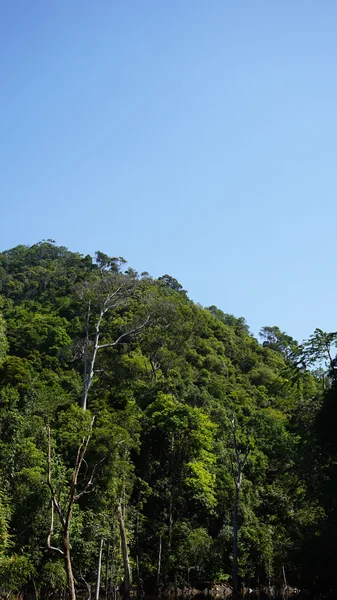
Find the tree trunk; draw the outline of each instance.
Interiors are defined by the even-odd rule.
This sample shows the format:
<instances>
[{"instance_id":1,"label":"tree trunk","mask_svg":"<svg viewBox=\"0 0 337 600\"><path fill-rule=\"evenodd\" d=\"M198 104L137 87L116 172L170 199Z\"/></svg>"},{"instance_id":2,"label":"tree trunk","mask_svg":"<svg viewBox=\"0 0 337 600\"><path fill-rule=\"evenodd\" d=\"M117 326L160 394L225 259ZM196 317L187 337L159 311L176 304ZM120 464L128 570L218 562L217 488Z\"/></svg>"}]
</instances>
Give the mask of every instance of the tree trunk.
<instances>
[{"instance_id":1,"label":"tree trunk","mask_svg":"<svg viewBox=\"0 0 337 600\"><path fill-rule=\"evenodd\" d=\"M123 598L130 598L130 584L131 580L130 573L130 568L128 552L127 541L124 520L120 503L117 510L120 531L122 552L123 557L124 575L124 585Z\"/></svg>"},{"instance_id":2,"label":"tree trunk","mask_svg":"<svg viewBox=\"0 0 337 600\"><path fill-rule=\"evenodd\" d=\"M104 541L101 537L99 553L98 566L97 576L96 593L96 597L95 595L96 600L99 600L100 590L101 569L102 558L103 546Z\"/></svg>"},{"instance_id":3,"label":"tree trunk","mask_svg":"<svg viewBox=\"0 0 337 600\"><path fill-rule=\"evenodd\" d=\"M113 521L112 532L112 549L111 562L110 579L111 583L112 595L113 600L116 600L116 586L115 577L116 579L115 571L116 571L115 567L116 545L116 535L115 524Z\"/></svg>"},{"instance_id":4,"label":"tree trunk","mask_svg":"<svg viewBox=\"0 0 337 600\"><path fill-rule=\"evenodd\" d=\"M172 541L173 525L173 505L172 492L171 490L169 505L169 516L168 535L168 553L170 557Z\"/></svg>"},{"instance_id":5,"label":"tree trunk","mask_svg":"<svg viewBox=\"0 0 337 600\"><path fill-rule=\"evenodd\" d=\"M140 600L143 598L144 594L142 583L140 576L139 560L139 556L137 552L136 558L136 562L137 582L137 599Z\"/></svg>"},{"instance_id":6,"label":"tree trunk","mask_svg":"<svg viewBox=\"0 0 337 600\"><path fill-rule=\"evenodd\" d=\"M158 559L157 570L157 593L159 592L160 586L161 565L162 549L162 536L160 536L159 539Z\"/></svg>"},{"instance_id":7,"label":"tree trunk","mask_svg":"<svg viewBox=\"0 0 337 600\"><path fill-rule=\"evenodd\" d=\"M234 448L235 452L237 467L236 474L233 467L233 474L235 485L235 496L233 520L233 571L232 575L233 579L233 595L235 596L238 591L238 513L240 493L242 483L243 471L247 462L250 450L250 433L248 434L246 446L244 454L241 454L236 434L235 416L233 415L232 423Z\"/></svg>"},{"instance_id":8,"label":"tree trunk","mask_svg":"<svg viewBox=\"0 0 337 600\"><path fill-rule=\"evenodd\" d=\"M235 502L234 507L233 530L233 594L237 593L238 589L238 510L239 502L240 486L240 482L237 480L236 485Z\"/></svg>"},{"instance_id":9,"label":"tree trunk","mask_svg":"<svg viewBox=\"0 0 337 600\"><path fill-rule=\"evenodd\" d=\"M282 566L282 570L284 582L284 593L283 597L286 598L288 598L288 588L287 583L285 569L283 564Z\"/></svg>"},{"instance_id":10,"label":"tree trunk","mask_svg":"<svg viewBox=\"0 0 337 600\"><path fill-rule=\"evenodd\" d=\"M76 595L75 584L72 567L71 556L70 552L69 531L68 527L64 535L64 553L65 567L67 575L68 588L70 595L71 600L76 600Z\"/></svg>"},{"instance_id":11,"label":"tree trunk","mask_svg":"<svg viewBox=\"0 0 337 600\"><path fill-rule=\"evenodd\" d=\"M82 407L84 411L87 409L87 403L89 391L93 380L96 358L99 347L100 327L102 319L104 314L104 310L102 309L99 316L95 326L95 335L93 352L90 360L89 371L87 373L87 366L85 369L85 376L83 398L82 403ZM90 340L86 339L86 347L88 344ZM87 360L87 355L84 359Z\"/></svg>"},{"instance_id":12,"label":"tree trunk","mask_svg":"<svg viewBox=\"0 0 337 600\"><path fill-rule=\"evenodd\" d=\"M109 571L110 551L110 540L107 541L106 556L106 568L105 587L105 600L107 600L108 596L109 580Z\"/></svg>"}]
</instances>

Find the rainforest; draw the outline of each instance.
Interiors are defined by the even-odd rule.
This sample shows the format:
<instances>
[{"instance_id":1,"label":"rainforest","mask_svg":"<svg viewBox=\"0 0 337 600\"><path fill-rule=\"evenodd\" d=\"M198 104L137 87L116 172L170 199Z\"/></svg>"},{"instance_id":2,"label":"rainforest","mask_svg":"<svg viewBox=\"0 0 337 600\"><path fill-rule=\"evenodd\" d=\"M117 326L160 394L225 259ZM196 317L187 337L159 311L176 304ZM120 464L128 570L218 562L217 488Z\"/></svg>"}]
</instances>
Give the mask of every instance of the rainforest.
<instances>
[{"instance_id":1,"label":"rainforest","mask_svg":"<svg viewBox=\"0 0 337 600\"><path fill-rule=\"evenodd\" d=\"M337 408L336 333L316 329L308 339L300 343L274 325L265 325L256 340L245 321L214 306L203 307L190 300L182 285L171 274L153 278L148 272L136 273L122 257L111 257L101 252L87 257L47 240L31 246L20 245L0 253L0 588L2 598L111 598L149 595L242 594L250 588L252 594L332 596L337 588Z\"/></svg>"}]
</instances>

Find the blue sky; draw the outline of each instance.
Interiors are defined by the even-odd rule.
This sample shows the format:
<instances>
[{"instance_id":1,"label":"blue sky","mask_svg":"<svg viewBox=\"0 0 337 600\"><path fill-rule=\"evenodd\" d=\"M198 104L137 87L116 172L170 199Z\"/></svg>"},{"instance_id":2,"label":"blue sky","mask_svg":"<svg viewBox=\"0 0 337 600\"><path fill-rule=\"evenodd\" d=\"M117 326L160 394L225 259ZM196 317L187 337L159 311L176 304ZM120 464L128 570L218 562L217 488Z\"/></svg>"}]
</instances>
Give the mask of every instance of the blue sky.
<instances>
[{"instance_id":1,"label":"blue sky","mask_svg":"<svg viewBox=\"0 0 337 600\"><path fill-rule=\"evenodd\" d=\"M93 254L97 248L108 254L125 256L132 267L158 276L167 272L179 280L194 300L206 306L214 304L226 312L245 317L254 334L264 325L276 325L301 341L317 327L330 331L336 330L335 305L337 283L335 274L337 206L337 4L333 0L320 2L307 0L257 1L202 0L64 1L15 0L2 4L0 18L1 92L0 96L1 250L50 237L76 251Z\"/></svg>"}]
</instances>

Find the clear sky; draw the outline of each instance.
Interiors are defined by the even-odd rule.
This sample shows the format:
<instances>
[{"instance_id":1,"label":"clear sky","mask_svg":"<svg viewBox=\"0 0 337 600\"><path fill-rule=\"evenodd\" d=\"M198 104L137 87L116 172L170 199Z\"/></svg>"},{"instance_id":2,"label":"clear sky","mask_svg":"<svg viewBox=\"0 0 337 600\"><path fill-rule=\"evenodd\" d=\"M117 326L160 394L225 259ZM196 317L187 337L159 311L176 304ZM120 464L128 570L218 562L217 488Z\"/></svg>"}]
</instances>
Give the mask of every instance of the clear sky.
<instances>
[{"instance_id":1,"label":"clear sky","mask_svg":"<svg viewBox=\"0 0 337 600\"><path fill-rule=\"evenodd\" d=\"M276 325L301 341L317 327L331 331L336 330L337 120L337 3L333 0L240 0L56 0L13 0L0 3L0 92L1 250L49 238L76 251L93 254L97 248L110 255L123 255L135 269L157 276L168 273L180 280L192 299L206 306L214 304L226 312L245 317L254 334L264 325Z\"/></svg>"}]
</instances>

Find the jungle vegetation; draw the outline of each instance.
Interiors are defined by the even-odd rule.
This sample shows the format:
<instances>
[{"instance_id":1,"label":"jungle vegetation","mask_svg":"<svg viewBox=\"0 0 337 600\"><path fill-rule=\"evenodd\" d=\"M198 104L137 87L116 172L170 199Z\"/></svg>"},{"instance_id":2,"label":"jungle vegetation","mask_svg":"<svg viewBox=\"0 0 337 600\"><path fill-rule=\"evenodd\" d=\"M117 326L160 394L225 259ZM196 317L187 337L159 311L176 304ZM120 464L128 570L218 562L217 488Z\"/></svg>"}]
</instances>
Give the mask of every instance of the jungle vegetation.
<instances>
[{"instance_id":1,"label":"jungle vegetation","mask_svg":"<svg viewBox=\"0 0 337 600\"><path fill-rule=\"evenodd\" d=\"M156 279L131 269L124 259L97 252L94 258L73 252L48 240L29 247L22 245L0 253L0 589L3 596L24 595L37 598L64 595L114 595L116 588L127 597L132 590L154 594L173 586L203 588L227 581L235 591L242 585L281 587L286 573L287 583L315 594L337 589L337 439L336 334L317 330L301 345L276 326L265 326L256 340L244 319L227 314L215 306L204 308L192 302L179 282L167 274Z\"/></svg>"}]
</instances>

